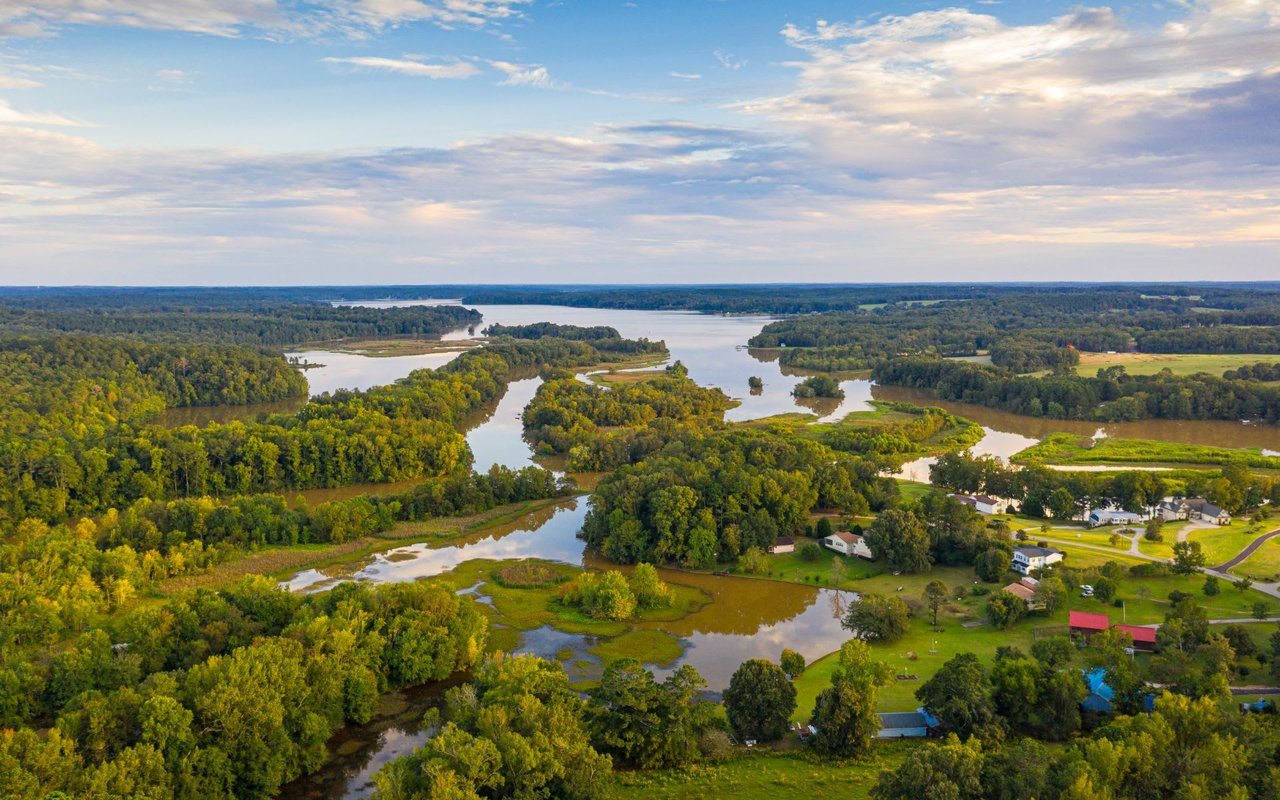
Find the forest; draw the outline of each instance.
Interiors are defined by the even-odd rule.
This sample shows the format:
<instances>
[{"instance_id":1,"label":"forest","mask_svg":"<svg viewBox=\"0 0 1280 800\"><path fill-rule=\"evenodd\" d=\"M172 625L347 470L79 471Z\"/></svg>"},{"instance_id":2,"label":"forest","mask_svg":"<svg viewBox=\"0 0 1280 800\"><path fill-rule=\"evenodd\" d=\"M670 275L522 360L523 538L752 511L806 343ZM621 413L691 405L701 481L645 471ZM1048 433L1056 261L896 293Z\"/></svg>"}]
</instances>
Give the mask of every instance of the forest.
<instances>
[{"instance_id":1,"label":"forest","mask_svg":"<svg viewBox=\"0 0 1280 800\"><path fill-rule=\"evenodd\" d=\"M271 415L255 421L168 429L147 420L165 405L165 396L150 388L159 378L112 385L111 375L85 359L85 374L50 366L48 381L30 394L7 394L7 402L19 407L5 419L0 456L0 521L12 525L27 517L53 522L127 505L141 498L157 500L194 496L227 496L444 476L470 467L465 441L455 428L462 417L493 399L503 389L505 376L515 368L595 364L604 358L587 343L550 339L539 342L508 341L464 354L441 369L415 373L399 383L365 392L342 391L314 398L295 415ZM163 371L174 393L207 384L206 400L216 397L231 379L231 391L243 392L232 372L192 350L180 381ZM93 346L102 340L77 339L68 347ZM296 373L282 383L291 393L298 389ZM19 382L27 372L15 363L13 375ZM277 357L274 369L284 372L290 369ZM47 406L28 407L28 400L47 401Z\"/></svg>"},{"instance_id":2,"label":"forest","mask_svg":"<svg viewBox=\"0 0 1280 800\"><path fill-rule=\"evenodd\" d=\"M694 379L659 339L624 340L612 326L489 324L484 341L445 364L372 389L319 394L291 413L173 428L159 424L164 409L302 398L308 384L281 353L288 344L374 338L428 338L482 321L467 307L345 308L329 301L398 297L803 315L766 323L751 345L777 350L784 366L871 370L874 380L1037 417L1107 421L1153 418L1280 421L1277 366L1264 358L1219 375L1130 375L1117 366L1077 376L1080 351L1274 353L1280 303L1257 288L939 285L808 287L368 287L217 290L0 290L0 766L0 796L46 800L273 798L332 759L335 734L374 720L388 691L429 685L444 699L421 719L430 736L374 777L378 800L648 797L747 765L783 759L796 770L766 791L848 792L878 800L1026 798L1045 800L1280 799L1280 717L1229 712L1231 685L1273 683L1280 674L1280 633L1209 618L1276 610L1246 579L1219 587L1198 541L1170 543L1173 558L1140 560L1084 547L1041 578L1029 601L1006 590L1014 548L1093 507L1145 508L1172 493L1201 496L1261 525L1280 498L1280 480L1235 458L1198 470L1075 472L970 455L983 427L944 410L876 401L834 423L797 411L735 423L725 417L739 400ZM678 580L750 582L752 595L799 589L841 635L819 659L806 658L807 629L769 654L735 658L719 684L677 657L717 609L715 595ZM570 507L575 496L587 555L580 561L471 562L422 580L374 585L349 580L355 563L413 561L412 553L484 542L519 553L524 513ZM508 383L538 375L529 404L500 418L545 466L477 470L465 431L509 398ZM1088 584L1090 601L1159 625L1156 654L1133 656L1129 634L1108 630L1082 646L1058 625ZM936 739L887 745L875 739L886 696L892 709L928 709ZM509 654L529 631L592 637L592 649L546 658ZM781 397L843 395L835 376L785 373ZM343 571L308 595L285 590L282 579L344 558ZM1019 518L981 514L946 492L991 494L1021 503ZM845 559L818 545L830 533L858 533L875 560ZM250 557L287 551L311 559L241 577ZM933 457L929 487L892 478L906 459ZM378 492L308 502L302 491L403 482ZM1100 670L1114 694L1111 713L1081 709ZM958 630L965 646L928 658L914 658ZM701 793L755 797L733 776ZM669 659L646 650L658 641L677 648ZM945 359L983 353L992 364ZM795 724L814 725L802 745ZM794 552L770 552L786 536Z\"/></svg>"},{"instance_id":3,"label":"forest","mask_svg":"<svg viewBox=\"0 0 1280 800\"><path fill-rule=\"evenodd\" d=\"M78 290L74 289L14 290L0 290L0 334L37 335L55 333L89 334L164 342L219 343L264 347L278 347L356 338L436 336L452 330L479 325L481 319L477 311L454 305L384 308L337 307L322 299L306 299L286 290L218 289L165 290L111 289Z\"/></svg>"}]
</instances>

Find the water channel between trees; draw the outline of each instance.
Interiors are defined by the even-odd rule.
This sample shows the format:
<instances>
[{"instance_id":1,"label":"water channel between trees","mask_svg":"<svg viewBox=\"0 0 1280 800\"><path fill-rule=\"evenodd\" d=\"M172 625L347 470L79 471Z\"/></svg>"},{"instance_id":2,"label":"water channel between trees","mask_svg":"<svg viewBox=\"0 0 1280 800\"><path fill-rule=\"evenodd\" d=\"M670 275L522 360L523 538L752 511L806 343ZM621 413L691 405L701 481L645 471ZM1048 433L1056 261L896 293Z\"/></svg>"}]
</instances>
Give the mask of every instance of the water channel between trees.
<instances>
[{"instance_id":1,"label":"water channel between trees","mask_svg":"<svg viewBox=\"0 0 1280 800\"><path fill-rule=\"evenodd\" d=\"M741 403L725 416L738 422L790 412L814 413L814 420L834 421L851 412L869 409L872 398L941 406L982 424L986 435L973 451L1006 458L1054 431L1280 450L1280 429L1247 426L1234 423L1154 421L1111 425L1027 418L963 404L940 402L924 392L875 386L866 380L843 380L845 398L815 409L801 405L789 393L799 379L765 354L746 349L744 343L771 319L767 317L515 305L478 307L486 324L526 324L545 321L586 326L611 325L627 338L665 339L672 359L682 361L699 384L719 387ZM678 621L640 624L678 637L684 650L677 662L654 670L661 676L683 663L696 667L714 691L722 690L739 663L753 657L776 659L784 647L795 648L811 660L834 650L849 636L838 623L847 592L745 578L663 571L667 582L694 586L712 598L707 605ZM405 545L340 568L302 571L285 583L293 591L319 591L340 581L397 582L436 576L472 559L540 558L580 566L601 566L577 536L587 509L584 498L556 505L441 548L427 543ZM396 693L383 701L384 711L371 724L346 728L333 742L335 758L319 772L286 787L283 797L360 798L372 793L371 775L384 763L419 746L431 733L420 724L422 712L439 700L439 692L420 690ZM514 380L493 408L470 421L466 435L479 471L495 463L517 468L534 463L519 416L541 381L533 376ZM376 357L312 351L292 355L323 366L306 370L313 394L343 387L361 389L390 382L415 369L440 366L457 356L457 351L411 356ZM546 627L523 633L518 651L574 662L578 671L592 668L594 637L565 633ZM928 458L907 464L901 477L928 481ZM479 337L483 325L446 334L444 340L457 341ZM749 394L746 380L755 374L765 379L762 392ZM361 305L405 305L400 301Z\"/></svg>"}]
</instances>

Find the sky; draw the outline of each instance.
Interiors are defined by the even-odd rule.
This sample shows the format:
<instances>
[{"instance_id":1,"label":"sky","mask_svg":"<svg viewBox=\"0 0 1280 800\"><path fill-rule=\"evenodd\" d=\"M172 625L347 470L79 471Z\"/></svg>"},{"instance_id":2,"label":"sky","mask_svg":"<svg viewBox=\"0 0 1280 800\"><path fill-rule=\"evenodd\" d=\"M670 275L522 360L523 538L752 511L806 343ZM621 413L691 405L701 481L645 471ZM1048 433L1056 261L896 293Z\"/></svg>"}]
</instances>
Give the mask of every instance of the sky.
<instances>
[{"instance_id":1,"label":"sky","mask_svg":"<svg viewBox=\"0 0 1280 800\"><path fill-rule=\"evenodd\" d=\"M869 281L1247 280L1280 278L1280 0L1182 0L1107 6L1028 0L978 0L972 4L795 0L0 0L0 284L727 283Z\"/></svg>"}]
</instances>

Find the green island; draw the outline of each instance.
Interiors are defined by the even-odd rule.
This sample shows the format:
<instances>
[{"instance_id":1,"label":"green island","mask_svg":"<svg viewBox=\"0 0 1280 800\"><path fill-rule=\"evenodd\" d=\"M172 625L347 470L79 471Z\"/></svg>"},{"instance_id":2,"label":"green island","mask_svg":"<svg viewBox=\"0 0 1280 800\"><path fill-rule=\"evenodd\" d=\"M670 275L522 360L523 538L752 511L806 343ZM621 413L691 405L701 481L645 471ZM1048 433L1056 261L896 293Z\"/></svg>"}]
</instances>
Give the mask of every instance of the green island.
<instances>
[{"instance_id":1,"label":"green island","mask_svg":"<svg viewBox=\"0 0 1280 800\"><path fill-rule=\"evenodd\" d=\"M864 797L869 798L1275 798L1280 788L1280 719L1268 699L1280 686L1280 482L1276 475L1280 292L1205 286L1180 294L1162 286L753 288L371 288L334 295L330 289L0 291L0 471L0 796L19 798L243 798L365 796L382 798ZM701 324L745 329L734 346L707 354L698 335L624 334L623 309L778 314L748 332L735 316L699 316ZM309 346L376 362L438 357L393 379L316 394L307 388L328 366L301 369L287 355ZM466 303L575 305L577 322L485 320ZM1149 422L1186 425L1166 438L1084 436L1054 424ZM965 415L993 408L1050 426L1035 437L994 429ZM234 420L169 424L171 412L208 406L238 409ZM360 306L360 299L462 297L462 306ZM893 399L899 389L926 389L940 404ZM999 458L1001 433L1019 444Z\"/></svg>"}]
</instances>

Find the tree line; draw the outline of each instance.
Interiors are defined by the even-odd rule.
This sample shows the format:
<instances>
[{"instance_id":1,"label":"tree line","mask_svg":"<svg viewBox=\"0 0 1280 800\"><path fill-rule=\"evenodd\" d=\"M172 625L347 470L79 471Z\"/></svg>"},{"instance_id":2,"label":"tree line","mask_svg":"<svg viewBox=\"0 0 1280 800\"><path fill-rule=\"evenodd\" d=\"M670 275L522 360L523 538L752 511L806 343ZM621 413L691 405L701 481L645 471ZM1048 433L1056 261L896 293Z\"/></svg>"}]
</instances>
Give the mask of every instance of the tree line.
<instances>
[{"instance_id":1,"label":"tree line","mask_svg":"<svg viewBox=\"0 0 1280 800\"><path fill-rule=\"evenodd\" d=\"M689 378L683 365L676 361L662 375L633 383L619 383L604 387L586 383L569 374L548 375L523 413L523 424L528 438L539 453L568 455L568 468L577 471L597 471L637 462L657 451L682 431L718 425L731 402L720 389L702 387Z\"/></svg>"},{"instance_id":2,"label":"tree line","mask_svg":"<svg viewBox=\"0 0 1280 800\"><path fill-rule=\"evenodd\" d=\"M1280 421L1280 388L1253 380L1227 379L1205 374L1177 376L1166 371L1153 375L1128 375L1122 367L1101 368L1093 378L1062 372L1038 378L1019 376L987 365L927 358L902 358L877 364L871 375L880 384L928 389L941 399L979 404L1029 416L1107 421L1127 421L1152 418L1177 419L1207 419Z\"/></svg>"},{"instance_id":3,"label":"tree line","mask_svg":"<svg viewBox=\"0 0 1280 800\"><path fill-rule=\"evenodd\" d=\"M550 337L576 341L586 341L599 351L622 354L664 354L667 348L662 340L652 341L646 338L634 339L625 339L612 326L582 326L540 322L524 325L511 325L493 324L484 329L484 335L492 337L507 337L534 340Z\"/></svg>"},{"instance_id":4,"label":"tree line","mask_svg":"<svg viewBox=\"0 0 1280 800\"><path fill-rule=\"evenodd\" d=\"M246 289L97 289L90 291L69 289L13 290L0 293L0 333L29 335L73 333L168 342L240 344L278 348L284 346L356 338L427 337L480 324L480 313L457 305L380 308L336 307L319 296L303 297L283 291ZM327 296L340 297L335 291Z\"/></svg>"},{"instance_id":5,"label":"tree line","mask_svg":"<svg viewBox=\"0 0 1280 800\"><path fill-rule=\"evenodd\" d=\"M1135 512L1143 511L1175 491L1186 496L1203 497L1233 513L1257 507L1267 502L1280 502L1280 483L1267 474L1252 474L1245 465L1229 463L1220 470L1194 470L1172 476L1168 473L1133 470L1098 472L1059 471L1036 465L1017 468L990 457L975 457L967 453L949 453L940 456L931 468L931 481L934 485L968 493L980 492L1021 501L1023 513L1031 516L1070 519L1090 508L1116 507Z\"/></svg>"}]
</instances>

